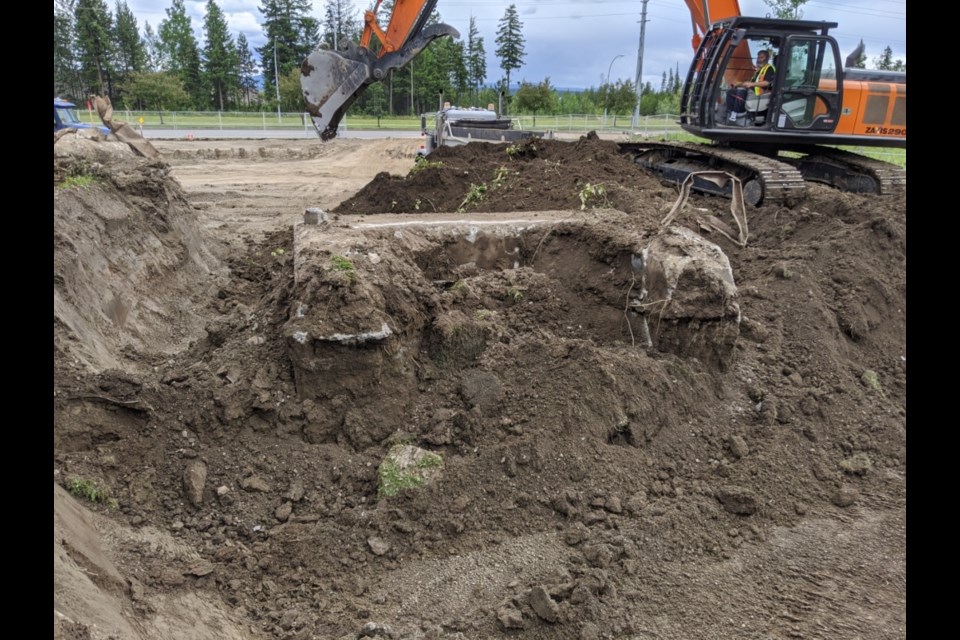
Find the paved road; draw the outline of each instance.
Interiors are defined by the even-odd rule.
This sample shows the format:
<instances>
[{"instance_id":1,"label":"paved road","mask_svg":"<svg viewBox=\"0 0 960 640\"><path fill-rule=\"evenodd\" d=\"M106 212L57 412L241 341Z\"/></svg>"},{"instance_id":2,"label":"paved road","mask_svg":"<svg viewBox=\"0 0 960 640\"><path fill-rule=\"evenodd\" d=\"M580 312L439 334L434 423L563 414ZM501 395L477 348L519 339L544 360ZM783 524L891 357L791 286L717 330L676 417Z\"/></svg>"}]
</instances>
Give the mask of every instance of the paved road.
<instances>
[{"instance_id":1,"label":"paved road","mask_svg":"<svg viewBox=\"0 0 960 640\"><path fill-rule=\"evenodd\" d=\"M164 130L145 129L142 134L149 139L184 139L191 135L195 138L222 139L320 139L314 129L190 129ZM385 138L420 138L420 131L402 130L383 130L341 131L339 137L372 139Z\"/></svg>"}]
</instances>

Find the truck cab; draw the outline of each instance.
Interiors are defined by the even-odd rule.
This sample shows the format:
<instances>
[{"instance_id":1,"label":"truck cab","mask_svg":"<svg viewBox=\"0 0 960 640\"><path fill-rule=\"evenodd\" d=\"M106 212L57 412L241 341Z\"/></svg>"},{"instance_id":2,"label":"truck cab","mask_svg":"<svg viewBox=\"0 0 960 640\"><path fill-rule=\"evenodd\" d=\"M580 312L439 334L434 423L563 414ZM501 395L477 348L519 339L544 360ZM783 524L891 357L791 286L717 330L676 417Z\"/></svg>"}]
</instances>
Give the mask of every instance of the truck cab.
<instances>
[{"instance_id":1,"label":"truck cab","mask_svg":"<svg viewBox=\"0 0 960 640\"><path fill-rule=\"evenodd\" d=\"M552 132L536 132L513 129L513 122L511 118L501 116L494 110L492 105L486 109L470 107L458 107L444 104L443 108L434 114L435 122L433 130L428 130L427 115L421 115L421 133L424 138L417 153L419 157L424 157L440 146L458 146L474 141L503 142L518 142L534 137L554 138Z\"/></svg>"},{"instance_id":2,"label":"truck cab","mask_svg":"<svg viewBox=\"0 0 960 640\"><path fill-rule=\"evenodd\" d=\"M107 135L111 132L107 127L94 125L82 122L77 113L77 109L76 105L66 100L54 98L54 132L64 129L95 129L100 131L103 135Z\"/></svg>"}]
</instances>

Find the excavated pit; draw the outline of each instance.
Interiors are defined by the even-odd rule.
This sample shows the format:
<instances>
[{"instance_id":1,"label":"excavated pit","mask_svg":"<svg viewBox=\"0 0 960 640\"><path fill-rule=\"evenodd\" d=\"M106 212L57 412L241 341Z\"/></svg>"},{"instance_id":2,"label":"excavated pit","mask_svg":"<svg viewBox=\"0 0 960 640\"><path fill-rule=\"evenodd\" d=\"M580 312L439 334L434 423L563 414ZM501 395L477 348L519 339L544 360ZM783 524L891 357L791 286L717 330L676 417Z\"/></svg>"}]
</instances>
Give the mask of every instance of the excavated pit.
<instances>
[{"instance_id":1,"label":"excavated pit","mask_svg":"<svg viewBox=\"0 0 960 640\"><path fill-rule=\"evenodd\" d=\"M721 216L727 204L695 197L675 229L658 226L676 194L606 153L602 142L586 139L572 145L546 144L512 155L493 145L446 151L411 178L373 178L374 171L406 172L414 151L408 141L168 142L175 167L105 157L88 187L66 187L66 178L91 167L66 158L55 163L54 467L55 489L55 637L126 638L489 638L516 635L533 640L628 637L698 638L823 637L855 633L885 640L905 638L906 366L905 201L837 193L814 185L798 207L749 209L751 238L746 248L705 231L695 220L705 211ZM370 212L309 229L298 223L306 207L332 207L359 190L380 200L381 209L348 200L349 210ZM423 481L419 489L382 493L384 463ZM424 210L455 211L479 182L488 184L487 198L466 213L423 216ZM638 322L645 317L655 346L644 347ZM78 493L75 482L107 493Z\"/></svg>"},{"instance_id":2,"label":"excavated pit","mask_svg":"<svg viewBox=\"0 0 960 640\"><path fill-rule=\"evenodd\" d=\"M662 351L697 360L718 371L728 368L738 336L740 315L730 265L720 248L681 228L672 228L650 239L623 232L625 214L610 210L576 214L559 211L530 212L526 215L495 214L472 220L443 215L344 217L334 222L298 225L295 231L293 310L285 328L298 396L323 408L326 416L311 427L312 438L322 442L346 431L354 446L369 446L402 428L427 369L472 367L492 343L509 343L519 327L538 326L560 340L585 340L597 346Z\"/></svg>"}]
</instances>

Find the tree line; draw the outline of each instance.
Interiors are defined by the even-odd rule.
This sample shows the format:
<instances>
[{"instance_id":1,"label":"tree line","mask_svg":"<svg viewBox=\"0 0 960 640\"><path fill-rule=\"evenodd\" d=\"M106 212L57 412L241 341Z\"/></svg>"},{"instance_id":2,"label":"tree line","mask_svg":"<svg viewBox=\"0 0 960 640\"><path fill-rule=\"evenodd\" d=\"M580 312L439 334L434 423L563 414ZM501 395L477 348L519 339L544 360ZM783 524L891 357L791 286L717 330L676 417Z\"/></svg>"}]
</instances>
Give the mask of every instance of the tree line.
<instances>
[{"instance_id":1,"label":"tree line","mask_svg":"<svg viewBox=\"0 0 960 640\"><path fill-rule=\"evenodd\" d=\"M254 50L243 33L231 34L225 15L216 0L208 0L202 23L202 41L197 39L183 0L172 0L158 26L145 22L141 27L125 0L116 0L112 7L104 0L54 0L54 95L83 103L90 94L108 95L118 108L141 110L276 110L295 112L304 110L299 82L300 64L321 43L333 49L348 39L358 43L363 30L363 20L349 0L326 0L321 20L311 16L310 0L262 0L259 6L265 43ZM515 5L510 4L499 22L494 42L503 77L494 83L487 83L486 43L472 17L465 39L438 38L415 59L380 82L372 84L351 108L351 113L388 116L425 113L437 109L439 96L458 106L485 106L506 99L509 111L542 114L606 113L623 115L632 113L637 98L630 80L604 81L599 87L564 93L551 86L549 77L538 83L522 81L514 95L507 95L512 73L521 70L526 56L523 26ZM643 87L640 114L677 113L681 83L678 69L665 72L659 90L648 83ZM393 0L385 0L380 7L380 23L385 26L393 9ZM443 21L435 10L427 24Z\"/></svg>"}]
</instances>

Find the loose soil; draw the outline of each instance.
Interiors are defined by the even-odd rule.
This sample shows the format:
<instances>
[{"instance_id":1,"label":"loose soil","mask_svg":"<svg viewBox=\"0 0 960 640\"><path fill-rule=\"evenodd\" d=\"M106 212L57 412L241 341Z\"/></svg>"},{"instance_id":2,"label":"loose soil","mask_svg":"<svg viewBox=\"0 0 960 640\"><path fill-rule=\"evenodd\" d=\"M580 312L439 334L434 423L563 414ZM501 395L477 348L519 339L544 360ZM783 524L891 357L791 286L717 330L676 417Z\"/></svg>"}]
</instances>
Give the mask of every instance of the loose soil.
<instances>
[{"instance_id":1,"label":"loose soil","mask_svg":"<svg viewBox=\"0 0 960 640\"><path fill-rule=\"evenodd\" d=\"M414 169L414 140L157 142L163 160L136 159L123 145L64 137L54 147L54 631L57 638L879 638L906 638L906 196L868 198L814 185L796 206L749 208L749 243L743 248L696 221L729 217L728 201L693 195L679 221L723 250L735 275L739 329L727 352L646 347L626 308L637 284L630 267L637 248L661 235L660 223L678 194L618 154L614 143L595 138L441 148ZM378 467L394 444L409 444L441 455L443 468L431 483L387 497L378 491ZM426 217L472 221L527 221L489 246L386 226ZM301 225L307 207L327 210L327 225ZM66 186L77 174L94 177L89 187Z\"/></svg>"}]
</instances>

